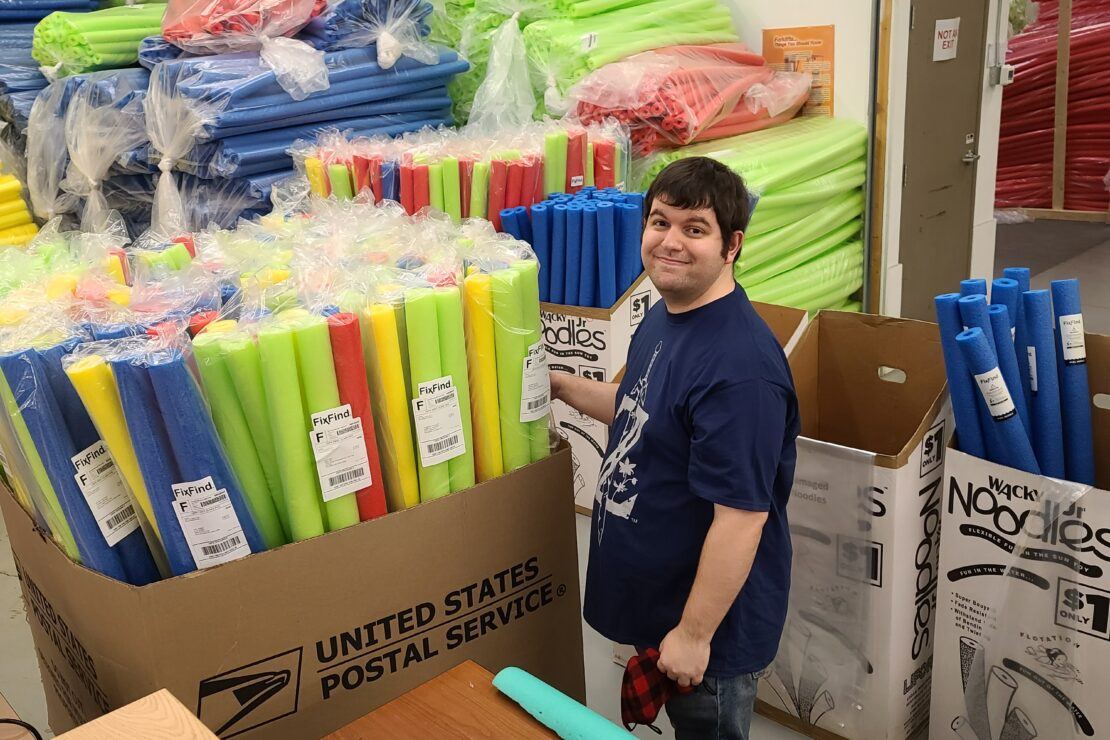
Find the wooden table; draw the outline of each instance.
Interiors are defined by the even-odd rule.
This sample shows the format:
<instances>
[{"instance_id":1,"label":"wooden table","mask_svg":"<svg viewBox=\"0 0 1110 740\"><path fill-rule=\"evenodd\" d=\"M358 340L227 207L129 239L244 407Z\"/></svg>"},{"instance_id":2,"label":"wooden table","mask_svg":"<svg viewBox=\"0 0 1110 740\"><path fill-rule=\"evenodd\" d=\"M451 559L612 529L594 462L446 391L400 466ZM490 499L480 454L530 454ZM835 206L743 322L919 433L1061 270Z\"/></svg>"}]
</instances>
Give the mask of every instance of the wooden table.
<instances>
[{"instance_id":1,"label":"wooden table","mask_svg":"<svg viewBox=\"0 0 1110 740\"><path fill-rule=\"evenodd\" d=\"M492 673L471 661L466 662L414 689L328 736L326 740L358 740L376 738L541 738L549 739L556 736L492 686Z\"/></svg>"},{"instance_id":2,"label":"wooden table","mask_svg":"<svg viewBox=\"0 0 1110 740\"><path fill-rule=\"evenodd\" d=\"M163 689L58 736L58 740L118 740L122 738L142 738L146 740L218 740L216 736L167 690Z\"/></svg>"}]
</instances>

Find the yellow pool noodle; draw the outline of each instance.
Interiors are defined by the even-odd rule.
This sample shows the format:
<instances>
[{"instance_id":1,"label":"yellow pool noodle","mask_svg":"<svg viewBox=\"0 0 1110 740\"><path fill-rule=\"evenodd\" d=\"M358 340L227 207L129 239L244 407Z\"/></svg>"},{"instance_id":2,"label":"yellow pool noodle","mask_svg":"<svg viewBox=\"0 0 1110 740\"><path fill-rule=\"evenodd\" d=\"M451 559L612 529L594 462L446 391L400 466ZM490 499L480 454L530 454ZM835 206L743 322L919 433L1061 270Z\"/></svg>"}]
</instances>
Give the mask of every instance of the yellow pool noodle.
<instances>
[{"instance_id":1,"label":"yellow pool noodle","mask_svg":"<svg viewBox=\"0 0 1110 740\"><path fill-rule=\"evenodd\" d=\"M127 427L117 387L110 366L102 357L90 356L79 359L66 369L66 373L78 394L96 428L100 433L123 477L160 543L162 539Z\"/></svg>"},{"instance_id":2,"label":"yellow pool noodle","mask_svg":"<svg viewBox=\"0 0 1110 740\"><path fill-rule=\"evenodd\" d=\"M472 274L464 280L464 313L475 451L475 462L478 482L483 482L502 475L504 471L501 442L496 359L493 319L493 308L490 276L486 274Z\"/></svg>"},{"instance_id":3,"label":"yellow pool noodle","mask_svg":"<svg viewBox=\"0 0 1110 740\"><path fill-rule=\"evenodd\" d=\"M369 379L371 383L372 402L390 512L415 507L420 501L420 496L406 381L395 309L388 304L373 304L364 311L364 348Z\"/></svg>"},{"instance_id":4,"label":"yellow pool noodle","mask_svg":"<svg viewBox=\"0 0 1110 740\"><path fill-rule=\"evenodd\" d=\"M306 174L312 193L321 197L327 197L328 193L327 182L323 163L319 158L313 157L307 157L304 162L305 166Z\"/></svg>"}]
</instances>

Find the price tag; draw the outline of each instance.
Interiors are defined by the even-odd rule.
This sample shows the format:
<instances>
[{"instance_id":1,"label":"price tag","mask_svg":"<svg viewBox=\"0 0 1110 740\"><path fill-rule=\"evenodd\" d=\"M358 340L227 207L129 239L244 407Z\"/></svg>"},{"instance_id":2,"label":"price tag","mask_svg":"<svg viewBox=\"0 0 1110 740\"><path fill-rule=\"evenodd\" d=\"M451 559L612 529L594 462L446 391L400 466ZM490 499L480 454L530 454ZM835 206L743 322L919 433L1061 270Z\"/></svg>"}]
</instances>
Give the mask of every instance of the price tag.
<instances>
[{"instance_id":1,"label":"price tag","mask_svg":"<svg viewBox=\"0 0 1110 740\"><path fill-rule=\"evenodd\" d=\"M1086 363L1085 338L1082 314L1073 314L1059 317L1060 338L1063 360L1066 365Z\"/></svg>"},{"instance_id":2,"label":"price tag","mask_svg":"<svg viewBox=\"0 0 1110 740\"><path fill-rule=\"evenodd\" d=\"M323 498L325 502L353 493L371 485L372 481L367 455L362 420L354 416L349 403L339 407L311 415L313 429L309 434L314 453Z\"/></svg>"},{"instance_id":3,"label":"price tag","mask_svg":"<svg viewBox=\"0 0 1110 740\"><path fill-rule=\"evenodd\" d=\"M582 51L587 52L592 50L598 46L598 34L595 32L589 32L581 36L581 47Z\"/></svg>"},{"instance_id":4,"label":"price tag","mask_svg":"<svg viewBox=\"0 0 1110 740\"><path fill-rule=\"evenodd\" d=\"M995 368L987 372L975 375L979 388L986 402L991 415L996 421L1001 421L1012 417L1017 411L999 368Z\"/></svg>"},{"instance_id":5,"label":"price tag","mask_svg":"<svg viewBox=\"0 0 1110 740\"><path fill-rule=\"evenodd\" d=\"M250 549L238 518L226 489L216 489L212 476L200 480L173 485L174 510L191 553L198 568L202 569L232 561L250 554Z\"/></svg>"},{"instance_id":6,"label":"price tag","mask_svg":"<svg viewBox=\"0 0 1110 740\"><path fill-rule=\"evenodd\" d=\"M76 470L75 479L108 545L114 546L139 527L134 505L127 493L117 467L103 441L99 441L70 458Z\"/></svg>"},{"instance_id":7,"label":"price tag","mask_svg":"<svg viewBox=\"0 0 1110 740\"><path fill-rule=\"evenodd\" d=\"M465 442L457 391L450 376L419 384L417 398L412 400L416 431L422 467L428 467L455 458L465 453Z\"/></svg>"},{"instance_id":8,"label":"price tag","mask_svg":"<svg viewBox=\"0 0 1110 740\"><path fill-rule=\"evenodd\" d=\"M530 346L528 355L522 360L523 364L520 419L521 423L535 421L546 417L550 410L550 383L545 346L541 341Z\"/></svg>"},{"instance_id":9,"label":"price tag","mask_svg":"<svg viewBox=\"0 0 1110 740\"><path fill-rule=\"evenodd\" d=\"M1027 353L1029 370L1030 390L1035 394L1038 390L1038 372L1036 362L1036 347L1030 344L1027 348Z\"/></svg>"}]
</instances>

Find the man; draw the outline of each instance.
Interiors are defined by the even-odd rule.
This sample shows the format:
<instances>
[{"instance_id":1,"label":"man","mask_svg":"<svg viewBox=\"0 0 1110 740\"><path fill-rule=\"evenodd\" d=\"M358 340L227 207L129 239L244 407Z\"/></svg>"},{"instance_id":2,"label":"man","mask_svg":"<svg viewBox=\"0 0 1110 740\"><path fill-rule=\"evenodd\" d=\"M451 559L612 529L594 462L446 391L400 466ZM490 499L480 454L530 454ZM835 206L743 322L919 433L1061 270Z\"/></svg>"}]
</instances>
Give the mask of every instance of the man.
<instances>
[{"instance_id":1,"label":"man","mask_svg":"<svg viewBox=\"0 0 1110 740\"><path fill-rule=\"evenodd\" d=\"M747 738L759 672L773 661L786 615L791 557L786 508L793 477L799 420L791 373L781 348L732 276L750 209L743 181L725 166L707 158L686 158L670 165L655 179L644 200L649 210L642 239L642 263L663 300L649 311L631 342L624 377L619 386L553 372L552 394L578 410L610 425L610 438L594 506L584 612L586 620L603 635L620 643L659 649L658 667L682 687L696 687L667 701L667 712L679 738Z\"/></svg>"}]
</instances>

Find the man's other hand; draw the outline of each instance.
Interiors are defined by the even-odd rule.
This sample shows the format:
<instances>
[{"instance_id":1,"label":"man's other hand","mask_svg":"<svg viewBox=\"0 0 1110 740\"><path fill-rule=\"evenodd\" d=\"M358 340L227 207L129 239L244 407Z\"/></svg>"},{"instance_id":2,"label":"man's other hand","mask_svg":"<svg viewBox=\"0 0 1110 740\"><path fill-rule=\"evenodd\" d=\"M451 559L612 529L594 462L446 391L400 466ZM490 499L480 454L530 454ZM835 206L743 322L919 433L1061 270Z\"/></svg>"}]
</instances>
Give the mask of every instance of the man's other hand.
<instances>
[{"instance_id":1,"label":"man's other hand","mask_svg":"<svg viewBox=\"0 0 1110 740\"><path fill-rule=\"evenodd\" d=\"M710 654L710 642L691 635L680 623L666 635L660 646L660 657L657 663L660 670L683 687L699 685L703 680Z\"/></svg>"}]
</instances>

